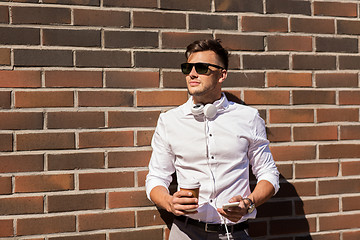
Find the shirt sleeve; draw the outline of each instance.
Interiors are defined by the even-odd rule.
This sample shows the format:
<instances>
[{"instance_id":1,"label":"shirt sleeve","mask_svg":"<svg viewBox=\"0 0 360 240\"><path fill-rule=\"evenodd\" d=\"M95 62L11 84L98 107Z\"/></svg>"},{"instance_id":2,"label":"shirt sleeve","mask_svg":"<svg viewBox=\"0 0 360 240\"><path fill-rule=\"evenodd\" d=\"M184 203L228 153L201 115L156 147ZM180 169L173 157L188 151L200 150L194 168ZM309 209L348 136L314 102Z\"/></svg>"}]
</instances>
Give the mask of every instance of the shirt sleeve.
<instances>
[{"instance_id":1,"label":"shirt sleeve","mask_svg":"<svg viewBox=\"0 0 360 240\"><path fill-rule=\"evenodd\" d=\"M262 180L266 180L272 184L275 190L275 195L279 189L279 173L272 155L269 148L269 142L267 139L264 120L260 117L258 113L257 113L252 123L253 140L250 144L249 148L248 155L250 161L250 165L252 165L252 171L256 178L258 182Z\"/></svg>"},{"instance_id":2,"label":"shirt sleeve","mask_svg":"<svg viewBox=\"0 0 360 240\"><path fill-rule=\"evenodd\" d=\"M164 186L167 190L172 180L172 175L175 171L175 165L174 163L175 159L175 155L172 153L171 148L167 140L166 130L166 126L163 118L164 114L160 114L156 129L152 139L151 145L153 150L149 164L149 172L146 178L146 193L149 200L151 200L150 193L153 188L157 186Z\"/></svg>"}]
</instances>

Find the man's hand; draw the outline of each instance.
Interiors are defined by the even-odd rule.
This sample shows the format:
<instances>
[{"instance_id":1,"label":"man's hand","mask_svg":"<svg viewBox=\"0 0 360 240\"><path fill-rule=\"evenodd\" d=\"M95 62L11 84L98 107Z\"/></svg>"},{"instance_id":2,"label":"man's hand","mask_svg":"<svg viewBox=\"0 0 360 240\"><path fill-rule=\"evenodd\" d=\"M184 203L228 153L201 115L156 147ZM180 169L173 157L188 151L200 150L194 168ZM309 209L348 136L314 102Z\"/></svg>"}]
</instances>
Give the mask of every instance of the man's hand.
<instances>
[{"instance_id":1,"label":"man's hand","mask_svg":"<svg viewBox=\"0 0 360 240\"><path fill-rule=\"evenodd\" d=\"M248 202L243 200L242 196L235 196L229 200L230 204L232 202L239 202L239 205L236 207L230 207L229 209L225 210L221 208L218 208L217 211L223 216L233 222L238 222L243 216L247 214L248 210Z\"/></svg>"},{"instance_id":2,"label":"man's hand","mask_svg":"<svg viewBox=\"0 0 360 240\"><path fill-rule=\"evenodd\" d=\"M177 192L176 192L171 196L169 196L169 203L170 209L166 209L170 212L177 216L186 214L197 213L196 209L198 208L198 199L193 196L191 192L181 190ZM186 211L188 210L189 212Z\"/></svg>"}]
</instances>

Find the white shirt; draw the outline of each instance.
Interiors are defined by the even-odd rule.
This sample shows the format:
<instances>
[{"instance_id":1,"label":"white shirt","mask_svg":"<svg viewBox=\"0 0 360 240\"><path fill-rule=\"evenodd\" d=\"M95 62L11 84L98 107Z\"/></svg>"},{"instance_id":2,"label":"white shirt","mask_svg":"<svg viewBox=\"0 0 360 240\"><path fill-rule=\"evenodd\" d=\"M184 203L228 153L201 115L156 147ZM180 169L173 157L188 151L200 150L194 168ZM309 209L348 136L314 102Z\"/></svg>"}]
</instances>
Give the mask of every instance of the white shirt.
<instances>
[{"instance_id":1,"label":"white shirt","mask_svg":"<svg viewBox=\"0 0 360 240\"><path fill-rule=\"evenodd\" d=\"M185 104L160 115L152 141L153 150L149 165L149 172L146 179L146 189L147 195L150 200L150 193L153 188L160 185L168 188L172 180L172 174L176 171L178 184L186 179L194 178L200 182L199 206L197 214L189 214L189 217L210 223L225 223L223 219L216 209L221 207L233 197L239 195L246 197L251 193L249 185L249 163L252 167L252 170L258 181L267 180L273 185L276 193L279 188L279 174L269 148L269 141L267 140L264 121L259 115L256 109L228 101L224 95L213 104L217 107L217 115L212 119L207 119L204 115L194 116L191 111L193 104L192 96ZM239 222L244 221L249 218L255 218L256 210L250 214L245 215ZM226 223L232 223L228 219Z\"/></svg>"}]
</instances>

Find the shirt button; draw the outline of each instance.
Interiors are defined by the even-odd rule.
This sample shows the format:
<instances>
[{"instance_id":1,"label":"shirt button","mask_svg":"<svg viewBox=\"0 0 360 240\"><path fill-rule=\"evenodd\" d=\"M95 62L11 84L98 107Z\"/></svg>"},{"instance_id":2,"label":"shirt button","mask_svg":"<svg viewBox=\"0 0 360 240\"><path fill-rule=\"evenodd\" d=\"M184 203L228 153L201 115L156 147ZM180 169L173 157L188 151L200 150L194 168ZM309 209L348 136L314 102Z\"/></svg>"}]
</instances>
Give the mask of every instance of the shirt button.
<instances>
[{"instance_id":1,"label":"shirt button","mask_svg":"<svg viewBox=\"0 0 360 240\"><path fill-rule=\"evenodd\" d=\"M209 134L210 137L212 137L212 134Z\"/></svg>"},{"instance_id":2,"label":"shirt button","mask_svg":"<svg viewBox=\"0 0 360 240\"><path fill-rule=\"evenodd\" d=\"M212 201L214 200L210 199L210 203L214 202Z\"/></svg>"},{"instance_id":3,"label":"shirt button","mask_svg":"<svg viewBox=\"0 0 360 240\"><path fill-rule=\"evenodd\" d=\"M214 156L211 156L211 159L214 159Z\"/></svg>"}]
</instances>

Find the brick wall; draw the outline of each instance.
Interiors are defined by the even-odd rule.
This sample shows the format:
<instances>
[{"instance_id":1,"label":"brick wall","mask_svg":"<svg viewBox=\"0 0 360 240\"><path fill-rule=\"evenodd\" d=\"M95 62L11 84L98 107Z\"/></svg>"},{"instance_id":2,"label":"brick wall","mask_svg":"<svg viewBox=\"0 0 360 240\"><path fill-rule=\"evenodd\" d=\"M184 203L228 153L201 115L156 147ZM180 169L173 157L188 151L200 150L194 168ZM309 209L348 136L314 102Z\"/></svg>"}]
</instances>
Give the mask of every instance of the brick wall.
<instances>
[{"instance_id":1,"label":"brick wall","mask_svg":"<svg viewBox=\"0 0 360 240\"><path fill-rule=\"evenodd\" d=\"M188 98L183 78L178 65L184 61L184 47L193 40L212 37L220 38L231 53L229 77L224 85L225 89L260 111L267 124L271 148L281 174L281 189L275 198L259 208L258 218L251 222L250 234L256 239L299 240L303 239L350 240L360 239L360 92L359 70L360 2L353 0L322 1L256 0L59 0L5 0L0 2L0 237L7 239L77 240L166 239L168 231L162 218L168 219L145 198L144 183L151 149L150 142L159 113L182 103Z\"/></svg>"}]
</instances>

